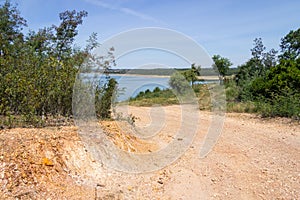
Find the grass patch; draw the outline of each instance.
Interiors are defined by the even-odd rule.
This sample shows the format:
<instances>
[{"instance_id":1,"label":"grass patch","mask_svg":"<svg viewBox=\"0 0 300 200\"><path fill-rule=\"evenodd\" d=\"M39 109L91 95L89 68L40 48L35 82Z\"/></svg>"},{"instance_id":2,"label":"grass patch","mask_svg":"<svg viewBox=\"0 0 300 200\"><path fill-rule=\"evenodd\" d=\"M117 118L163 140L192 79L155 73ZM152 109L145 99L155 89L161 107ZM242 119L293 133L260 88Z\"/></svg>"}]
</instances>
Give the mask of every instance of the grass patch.
<instances>
[{"instance_id":1,"label":"grass patch","mask_svg":"<svg viewBox=\"0 0 300 200\"><path fill-rule=\"evenodd\" d=\"M227 112L246 113L256 113L258 109L255 103L250 101L248 102L229 102L228 101L227 106L226 108Z\"/></svg>"},{"instance_id":2,"label":"grass patch","mask_svg":"<svg viewBox=\"0 0 300 200\"><path fill-rule=\"evenodd\" d=\"M135 97L129 99L128 104L134 106L143 106L162 105L168 105L179 104L179 102L176 96L172 91L173 90L167 89L161 90L161 89L157 87L152 91L148 90L144 91L142 91Z\"/></svg>"},{"instance_id":3,"label":"grass patch","mask_svg":"<svg viewBox=\"0 0 300 200\"><path fill-rule=\"evenodd\" d=\"M179 101L175 94L174 94L172 90L168 89L161 90L161 89L157 87L152 91L148 90L140 92L136 97L131 98L128 100L128 104L134 106L144 106L163 105L163 106L170 105L175 105L179 104ZM211 109L211 99L209 90L207 85L202 85L198 84L200 85L194 85L193 89L194 89L195 94L198 99L199 107L200 110L207 110Z\"/></svg>"},{"instance_id":4,"label":"grass patch","mask_svg":"<svg viewBox=\"0 0 300 200\"><path fill-rule=\"evenodd\" d=\"M282 117L288 117L293 119L298 120L300 119L300 103L299 98L300 100L300 94L298 93L286 93L286 94L274 96L272 99L269 99L263 98L255 102L258 109L258 111L262 116L263 117L273 117L277 116Z\"/></svg>"}]
</instances>

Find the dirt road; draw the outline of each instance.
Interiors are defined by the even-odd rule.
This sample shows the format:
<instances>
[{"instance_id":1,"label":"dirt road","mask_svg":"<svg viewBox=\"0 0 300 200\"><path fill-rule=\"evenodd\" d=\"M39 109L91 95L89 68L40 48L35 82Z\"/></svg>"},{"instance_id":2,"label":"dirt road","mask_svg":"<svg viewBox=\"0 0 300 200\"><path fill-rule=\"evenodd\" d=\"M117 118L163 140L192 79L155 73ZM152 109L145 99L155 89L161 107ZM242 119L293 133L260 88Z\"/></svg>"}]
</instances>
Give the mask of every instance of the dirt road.
<instances>
[{"instance_id":1,"label":"dirt road","mask_svg":"<svg viewBox=\"0 0 300 200\"><path fill-rule=\"evenodd\" d=\"M1 147L0 164L0 199L137 199L290 199L300 199L300 128L299 123L292 123L287 119L262 119L254 115L244 114L227 114L222 133L212 151L204 158L199 158L199 151L211 122L211 112L201 112L197 134L185 154L173 163L158 171L136 174L115 171L98 162L91 155L84 147L75 127L61 127L37 129L24 129L20 128L0 131L0 143ZM166 127L154 126L149 128L158 129L158 135L160 139L160 145L167 145L172 139L172 132L178 125L178 106L166 106L164 110ZM137 127L145 126L151 122L151 108L130 107L129 112L138 117L136 123Z\"/></svg>"}]
</instances>

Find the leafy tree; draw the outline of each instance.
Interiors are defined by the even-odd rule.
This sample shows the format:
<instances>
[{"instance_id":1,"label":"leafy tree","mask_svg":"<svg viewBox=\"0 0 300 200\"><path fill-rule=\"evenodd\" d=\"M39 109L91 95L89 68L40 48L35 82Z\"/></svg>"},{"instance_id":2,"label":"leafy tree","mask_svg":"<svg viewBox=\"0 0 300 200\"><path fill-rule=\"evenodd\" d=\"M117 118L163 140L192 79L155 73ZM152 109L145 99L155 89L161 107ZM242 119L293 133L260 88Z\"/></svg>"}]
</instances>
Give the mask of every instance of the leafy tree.
<instances>
[{"instance_id":1,"label":"leafy tree","mask_svg":"<svg viewBox=\"0 0 300 200\"><path fill-rule=\"evenodd\" d=\"M162 90L158 87L155 87L153 91L153 93L157 93L161 91Z\"/></svg>"},{"instance_id":2,"label":"leafy tree","mask_svg":"<svg viewBox=\"0 0 300 200\"><path fill-rule=\"evenodd\" d=\"M197 76L200 76L201 66L199 65L200 66L196 66L196 65L194 62L191 66L191 69L187 70L186 69L183 73L183 75L188 82L191 82L193 88L195 82L199 79L198 78Z\"/></svg>"},{"instance_id":3,"label":"leafy tree","mask_svg":"<svg viewBox=\"0 0 300 200\"><path fill-rule=\"evenodd\" d=\"M267 52L265 52L266 48L263 44L262 39L260 38L255 38L254 41L254 46L251 50L252 57L251 60L253 60L256 64L256 69L259 70L259 74L264 75L267 69L271 68L271 67L276 65L276 57L277 51L273 49Z\"/></svg>"},{"instance_id":4,"label":"leafy tree","mask_svg":"<svg viewBox=\"0 0 300 200\"><path fill-rule=\"evenodd\" d=\"M15 45L16 41L22 41L23 39L23 33L21 32L24 27L27 26L26 21L25 19L21 17L19 12L16 7L12 5L9 1L6 1L0 8L0 54L1 58L2 58L9 55L15 50L13 47Z\"/></svg>"},{"instance_id":5,"label":"leafy tree","mask_svg":"<svg viewBox=\"0 0 300 200\"><path fill-rule=\"evenodd\" d=\"M184 76L179 72L177 71L173 73L169 80L169 84L172 89L177 93L180 95L185 95L188 90L190 87L189 83Z\"/></svg>"},{"instance_id":6,"label":"leafy tree","mask_svg":"<svg viewBox=\"0 0 300 200\"><path fill-rule=\"evenodd\" d=\"M298 58L299 58L300 52L300 28L294 31L293 30L288 33L285 37L281 39L281 44L280 44L282 55L280 55L280 58L283 59L289 59L294 60Z\"/></svg>"},{"instance_id":7,"label":"leafy tree","mask_svg":"<svg viewBox=\"0 0 300 200\"><path fill-rule=\"evenodd\" d=\"M268 52L264 53L263 54L262 64L264 65L265 69L269 69L277 64L277 53L279 52L274 49L272 49Z\"/></svg>"},{"instance_id":8,"label":"leafy tree","mask_svg":"<svg viewBox=\"0 0 300 200\"><path fill-rule=\"evenodd\" d=\"M260 94L271 98L273 96L272 95L276 94L280 95L282 91L286 90L290 90L294 92L295 93L300 93L300 59L296 59L298 60L282 60L279 64L272 68L270 70L264 79L264 91Z\"/></svg>"},{"instance_id":9,"label":"leafy tree","mask_svg":"<svg viewBox=\"0 0 300 200\"><path fill-rule=\"evenodd\" d=\"M267 52L265 52L266 48L263 44L262 40L261 38L258 38L254 39L254 46L251 50L252 57L244 64L240 66L238 66L238 71L236 75L236 80L238 85L244 88L242 89L244 90L249 87L244 87L248 84L249 86L250 81L251 81L259 77L264 77L269 69L273 67L277 64L277 60L276 57L277 51L273 49Z\"/></svg>"},{"instance_id":10,"label":"leafy tree","mask_svg":"<svg viewBox=\"0 0 300 200\"><path fill-rule=\"evenodd\" d=\"M59 115L68 116L72 114L72 95L76 74L80 70L79 66L88 58L93 58L97 64L97 66L107 70L113 60L113 55L110 51L107 56L95 57L91 54L92 49L98 46L96 34L92 34L85 49L75 48L73 43L75 37L78 33L78 26L82 24L83 18L87 16L87 12L83 11L66 11L60 14L61 23L57 26L46 27L35 32L31 30L27 35L23 35L22 28L26 25L26 21L20 15L18 10L7 1L2 5L0 5L0 77L0 115L21 115L24 120L34 124L37 117L51 115Z\"/></svg>"},{"instance_id":11,"label":"leafy tree","mask_svg":"<svg viewBox=\"0 0 300 200\"><path fill-rule=\"evenodd\" d=\"M58 59L61 59L66 53L70 53L75 37L78 33L77 27L82 24L83 20L83 16L84 17L88 16L86 11L80 11L78 12L74 10L72 11L66 11L59 14L59 17L62 22L61 23L58 27L54 26L55 31L56 29L55 40L56 44L56 48L55 48L57 53Z\"/></svg>"},{"instance_id":12,"label":"leafy tree","mask_svg":"<svg viewBox=\"0 0 300 200\"><path fill-rule=\"evenodd\" d=\"M214 70L218 72L219 74L219 79L221 82L222 83L227 72L228 72L229 68L232 64L228 58L221 57L220 55L214 55L212 58L214 62L213 66L212 64Z\"/></svg>"},{"instance_id":13,"label":"leafy tree","mask_svg":"<svg viewBox=\"0 0 300 200\"><path fill-rule=\"evenodd\" d=\"M261 112L263 116L280 116L300 118L300 104L299 100L300 94L300 67L299 48L297 38L299 35L299 31L292 31L282 39L281 47L283 55L279 55L280 59L278 64L276 56L277 52L273 49L266 53L261 39L254 40L255 46L252 50L251 49L253 57L243 65L239 66L237 75L236 76L237 84L240 89L239 98L244 101L253 101L257 104L257 109Z\"/></svg>"},{"instance_id":14,"label":"leafy tree","mask_svg":"<svg viewBox=\"0 0 300 200\"><path fill-rule=\"evenodd\" d=\"M257 60L259 62L261 61L263 56L263 52L265 51L266 47L264 46L261 38L255 38L254 41L254 46L251 50L251 52L253 59Z\"/></svg>"}]
</instances>

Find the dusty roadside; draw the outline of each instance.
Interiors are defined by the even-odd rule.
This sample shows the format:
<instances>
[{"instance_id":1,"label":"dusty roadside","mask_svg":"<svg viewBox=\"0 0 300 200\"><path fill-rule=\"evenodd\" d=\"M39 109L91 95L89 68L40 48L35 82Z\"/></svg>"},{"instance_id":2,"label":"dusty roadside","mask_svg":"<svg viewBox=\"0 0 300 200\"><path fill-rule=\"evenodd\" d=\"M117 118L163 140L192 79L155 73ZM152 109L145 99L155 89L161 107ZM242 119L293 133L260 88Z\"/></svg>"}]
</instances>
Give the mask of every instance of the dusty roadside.
<instances>
[{"instance_id":1,"label":"dusty roadside","mask_svg":"<svg viewBox=\"0 0 300 200\"><path fill-rule=\"evenodd\" d=\"M142 174L129 174L108 169L96 161L84 147L77 133L77 128L72 126L58 127L49 127L40 129L28 128L20 128L0 130L0 199L121 199L297 199L300 195L300 126L296 123L291 123L285 119L279 119L264 120L250 114L227 114L222 134L210 154L201 159L198 155L202 143L210 123L210 112L201 112L198 133L188 151L177 161L161 170L154 172ZM129 111L139 118L138 124L148 123L150 108L131 107ZM165 111L170 131L177 126L175 110L177 106L166 106Z\"/></svg>"}]
</instances>

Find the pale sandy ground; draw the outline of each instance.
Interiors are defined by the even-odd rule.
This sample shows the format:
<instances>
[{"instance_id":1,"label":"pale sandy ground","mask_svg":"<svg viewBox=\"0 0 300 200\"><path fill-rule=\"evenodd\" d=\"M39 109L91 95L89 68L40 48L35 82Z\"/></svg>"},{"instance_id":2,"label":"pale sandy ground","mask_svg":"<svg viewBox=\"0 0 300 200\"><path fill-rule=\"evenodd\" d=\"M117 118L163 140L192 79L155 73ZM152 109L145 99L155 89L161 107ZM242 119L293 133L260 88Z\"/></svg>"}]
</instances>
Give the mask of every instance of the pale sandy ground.
<instances>
[{"instance_id":1,"label":"pale sandy ground","mask_svg":"<svg viewBox=\"0 0 300 200\"><path fill-rule=\"evenodd\" d=\"M204 158L199 157L200 148L211 122L211 113L201 111L197 135L185 154L173 163L158 171L138 174L119 172L109 169L96 161L85 149L80 139L76 133L77 128L73 127L35 129L15 129L0 131L0 144L2 149L0 159L0 199L136 199L182 199L186 200L201 199L300 199L300 128L299 123L291 122L287 119L262 119L254 115L244 114L227 114L222 133L212 151ZM172 139L172 132L178 128L178 106L166 106L164 110L166 127L156 126L148 128L158 131L158 136L161 141L160 145L167 145ZM152 121L149 116L155 116L156 109L138 107L130 107L128 111L139 118L136 123L137 127L149 125ZM44 156L53 161L53 165L49 166L44 163L39 163ZM156 111L161 113L161 109ZM30 158L31 162L26 161Z\"/></svg>"}]
</instances>

